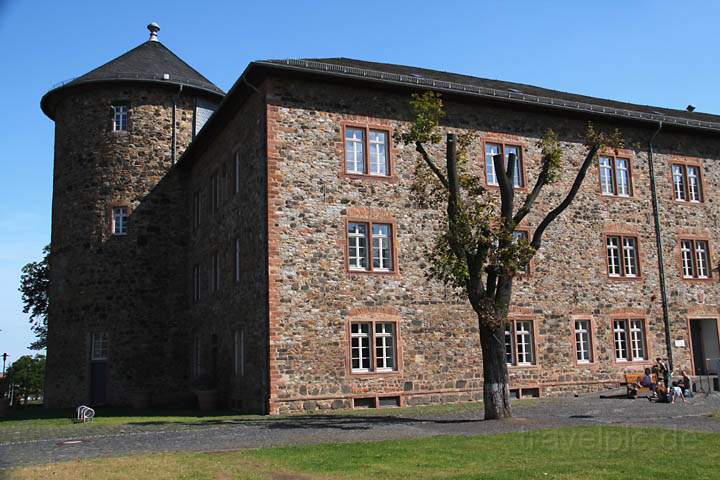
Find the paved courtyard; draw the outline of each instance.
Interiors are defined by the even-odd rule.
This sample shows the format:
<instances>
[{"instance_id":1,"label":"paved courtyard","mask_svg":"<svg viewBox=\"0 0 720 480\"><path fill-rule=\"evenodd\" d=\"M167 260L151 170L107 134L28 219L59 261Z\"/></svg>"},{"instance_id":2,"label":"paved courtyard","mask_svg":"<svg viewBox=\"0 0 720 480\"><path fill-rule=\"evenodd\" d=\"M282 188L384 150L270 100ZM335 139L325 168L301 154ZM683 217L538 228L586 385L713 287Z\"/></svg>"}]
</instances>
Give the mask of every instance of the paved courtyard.
<instances>
[{"instance_id":1,"label":"paved courtyard","mask_svg":"<svg viewBox=\"0 0 720 480\"><path fill-rule=\"evenodd\" d=\"M24 438L0 429L0 454L0 468L32 464L49 463L74 459L156 452L181 451L215 451L328 442L348 442L425 437L439 435L470 435L503 433L548 428L604 424L666 428L694 431L720 432L720 418L709 415L720 410L720 395L698 396L684 404L655 404L643 399L603 398L596 394L575 398L545 399L518 404L514 408L515 418L507 421L483 421L481 410L467 410L441 415L424 414L376 415L311 415L261 419L197 423L164 423L146 422L88 430L88 435L71 436L49 429L44 438Z\"/></svg>"}]
</instances>

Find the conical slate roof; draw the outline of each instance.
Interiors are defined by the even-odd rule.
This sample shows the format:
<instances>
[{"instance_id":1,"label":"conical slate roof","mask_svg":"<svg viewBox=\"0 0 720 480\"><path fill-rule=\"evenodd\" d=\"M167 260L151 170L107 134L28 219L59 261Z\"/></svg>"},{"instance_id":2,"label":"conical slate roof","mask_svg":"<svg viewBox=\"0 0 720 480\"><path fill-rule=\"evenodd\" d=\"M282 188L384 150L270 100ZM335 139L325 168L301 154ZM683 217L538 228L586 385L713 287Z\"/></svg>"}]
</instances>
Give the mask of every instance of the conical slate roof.
<instances>
[{"instance_id":1,"label":"conical slate roof","mask_svg":"<svg viewBox=\"0 0 720 480\"><path fill-rule=\"evenodd\" d=\"M181 59L159 41L155 40L149 40L103 65L85 74L49 91L41 100L41 107L44 113L54 119L55 108L59 100L68 92L73 89L93 84L109 82L144 82L179 85L220 97L224 96L224 92L218 87Z\"/></svg>"}]
</instances>

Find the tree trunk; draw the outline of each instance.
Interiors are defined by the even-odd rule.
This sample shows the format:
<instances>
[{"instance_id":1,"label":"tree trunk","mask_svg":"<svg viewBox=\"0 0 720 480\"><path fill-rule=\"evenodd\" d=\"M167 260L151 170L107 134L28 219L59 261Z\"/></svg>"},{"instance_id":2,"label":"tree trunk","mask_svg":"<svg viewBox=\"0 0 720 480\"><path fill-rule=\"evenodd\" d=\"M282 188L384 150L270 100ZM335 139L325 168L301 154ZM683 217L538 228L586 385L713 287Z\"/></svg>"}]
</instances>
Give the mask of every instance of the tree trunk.
<instances>
[{"instance_id":1,"label":"tree trunk","mask_svg":"<svg viewBox=\"0 0 720 480\"><path fill-rule=\"evenodd\" d=\"M509 394L508 381L508 374L505 356L504 337L504 331L502 326L494 327L495 321L488 322L479 317L479 327L483 360L484 392L484 402L485 420L493 419L508 418L512 416Z\"/></svg>"}]
</instances>

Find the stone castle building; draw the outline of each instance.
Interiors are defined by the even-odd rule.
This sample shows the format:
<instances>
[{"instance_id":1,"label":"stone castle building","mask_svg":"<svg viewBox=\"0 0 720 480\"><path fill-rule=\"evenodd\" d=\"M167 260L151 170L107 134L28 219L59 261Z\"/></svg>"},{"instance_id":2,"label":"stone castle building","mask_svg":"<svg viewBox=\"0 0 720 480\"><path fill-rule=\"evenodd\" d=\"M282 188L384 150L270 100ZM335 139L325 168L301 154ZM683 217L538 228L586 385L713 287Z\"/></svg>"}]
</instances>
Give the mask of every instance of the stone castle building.
<instances>
[{"instance_id":1,"label":"stone castle building","mask_svg":"<svg viewBox=\"0 0 720 480\"><path fill-rule=\"evenodd\" d=\"M374 407L481 399L482 369L476 317L465 300L425 276L427 248L442 216L413 202L410 192L417 152L393 141L393 134L409 125L409 94L429 90L442 92L447 114L443 129L477 134L470 156L490 187L495 183L490 155L516 153L520 167L514 183L520 195L534 183L541 161L537 141L548 127L561 135L568 173L543 193L541 206L517 232L526 236L567 191L584 154L582 143L588 120L603 129L620 128L628 149L604 151L590 171L573 205L549 229L543 246L516 284L505 340L512 390L518 395L560 395L618 385L624 372L641 370L657 356L672 356L676 368L714 374L720 312L716 247L720 244L720 116L617 102L523 85L417 68L337 58L251 62L227 95L156 40L158 27L152 23L150 40L104 65L45 94L40 106L56 124L46 402L50 406L129 403L134 394L150 393L155 404L191 401L191 379L204 374L214 378L226 404L250 411L269 413L344 407Z\"/></svg>"}]
</instances>

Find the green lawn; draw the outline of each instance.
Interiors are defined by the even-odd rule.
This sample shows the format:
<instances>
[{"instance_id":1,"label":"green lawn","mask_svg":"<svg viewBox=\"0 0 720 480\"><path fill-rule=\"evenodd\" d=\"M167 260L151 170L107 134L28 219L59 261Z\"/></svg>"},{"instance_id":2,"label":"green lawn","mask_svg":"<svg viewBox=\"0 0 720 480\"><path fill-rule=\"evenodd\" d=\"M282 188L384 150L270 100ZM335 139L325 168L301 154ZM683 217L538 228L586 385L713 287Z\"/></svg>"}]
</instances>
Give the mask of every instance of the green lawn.
<instances>
[{"instance_id":1,"label":"green lawn","mask_svg":"<svg viewBox=\"0 0 720 480\"><path fill-rule=\"evenodd\" d=\"M593 426L487 436L461 437L437 437L413 440L344 444L332 444L213 453L163 454L68 462L54 465L16 469L8 472L9 479L122 479L151 478L155 480L176 479L367 479L508 479L587 479L666 478L705 479L718 478L717 468L720 463L720 434L695 433L661 430Z\"/></svg>"}]
</instances>

